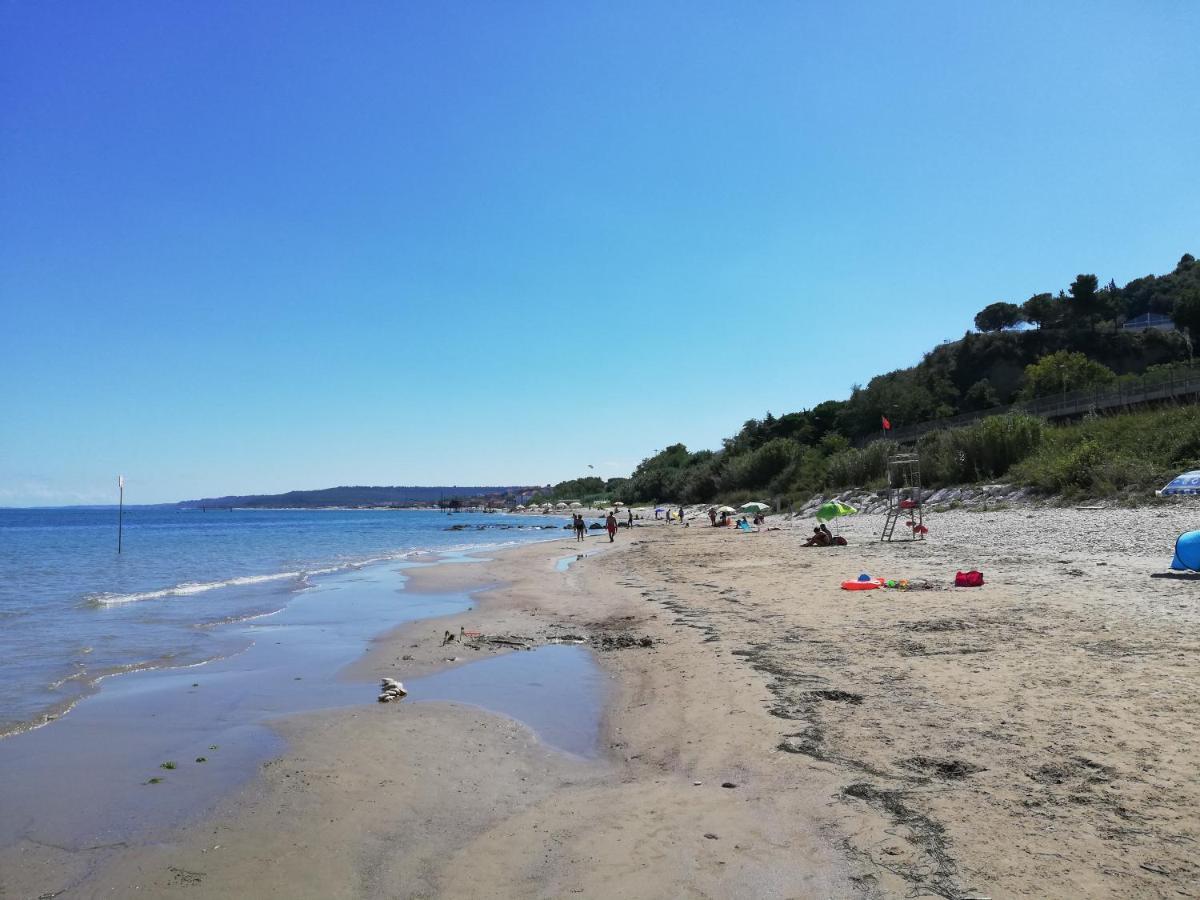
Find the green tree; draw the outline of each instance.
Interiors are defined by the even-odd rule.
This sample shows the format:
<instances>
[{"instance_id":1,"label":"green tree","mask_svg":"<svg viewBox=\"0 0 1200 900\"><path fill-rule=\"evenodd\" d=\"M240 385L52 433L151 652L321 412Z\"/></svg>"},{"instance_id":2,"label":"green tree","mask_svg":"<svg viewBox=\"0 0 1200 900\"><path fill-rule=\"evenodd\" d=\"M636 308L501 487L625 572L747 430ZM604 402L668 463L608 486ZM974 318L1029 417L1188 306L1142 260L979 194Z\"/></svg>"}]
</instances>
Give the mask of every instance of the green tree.
<instances>
[{"instance_id":1,"label":"green tree","mask_svg":"<svg viewBox=\"0 0 1200 900\"><path fill-rule=\"evenodd\" d=\"M1061 350L1043 357L1025 368L1025 385L1021 396L1029 399L1109 384L1116 378L1115 373L1105 366L1090 359L1084 353Z\"/></svg>"},{"instance_id":2,"label":"green tree","mask_svg":"<svg viewBox=\"0 0 1200 900\"><path fill-rule=\"evenodd\" d=\"M1069 292L1071 299L1070 308L1073 315L1080 319L1088 321L1093 320L1100 311L1100 298L1098 294L1098 277L1093 274L1078 274L1076 280L1069 286Z\"/></svg>"},{"instance_id":3,"label":"green tree","mask_svg":"<svg viewBox=\"0 0 1200 900\"><path fill-rule=\"evenodd\" d=\"M974 383L963 396L963 408L970 411L978 411L988 409L1000 405L1000 399L990 380L985 377Z\"/></svg>"},{"instance_id":4,"label":"green tree","mask_svg":"<svg viewBox=\"0 0 1200 900\"><path fill-rule=\"evenodd\" d=\"M1173 309L1173 319L1177 327L1187 330L1189 336L1193 339L1200 338L1200 289L1191 289L1177 299Z\"/></svg>"},{"instance_id":5,"label":"green tree","mask_svg":"<svg viewBox=\"0 0 1200 900\"><path fill-rule=\"evenodd\" d=\"M1022 306L1022 312L1026 320L1035 323L1038 327L1053 326L1060 321L1062 314L1062 304L1049 293L1040 293L1029 298Z\"/></svg>"},{"instance_id":6,"label":"green tree","mask_svg":"<svg viewBox=\"0 0 1200 900\"><path fill-rule=\"evenodd\" d=\"M1020 306L1006 302L1000 301L988 305L975 316L974 323L977 330L985 332L998 331L1015 325L1024 320L1024 315Z\"/></svg>"}]
</instances>

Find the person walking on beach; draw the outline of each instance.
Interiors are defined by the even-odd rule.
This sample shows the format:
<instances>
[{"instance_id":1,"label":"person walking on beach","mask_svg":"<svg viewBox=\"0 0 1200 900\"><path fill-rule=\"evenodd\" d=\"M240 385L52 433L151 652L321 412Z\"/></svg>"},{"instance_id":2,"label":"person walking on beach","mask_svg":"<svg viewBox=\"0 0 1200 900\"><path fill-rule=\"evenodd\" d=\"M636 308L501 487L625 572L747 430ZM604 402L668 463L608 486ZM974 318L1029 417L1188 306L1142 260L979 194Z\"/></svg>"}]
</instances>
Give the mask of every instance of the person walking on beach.
<instances>
[{"instance_id":1,"label":"person walking on beach","mask_svg":"<svg viewBox=\"0 0 1200 900\"><path fill-rule=\"evenodd\" d=\"M573 524L577 542L578 541L583 541L585 537L586 526L582 514L573 514Z\"/></svg>"},{"instance_id":2,"label":"person walking on beach","mask_svg":"<svg viewBox=\"0 0 1200 900\"><path fill-rule=\"evenodd\" d=\"M628 527L632 528L634 523L634 516L632 510L628 510Z\"/></svg>"},{"instance_id":3,"label":"person walking on beach","mask_svg":"<svg viewBox=\"0 0 1200 900\"><path fill-rule=\"evenodd\" d=\"M610 511L607 517L606 526L610 542L614 542L617 529L617 521L614 513Z\"/></svg>"},{"instance_id":4,"label":"person walking on beach","mask_svg":"<svg viewBox=\"0 0 1200 900\"><path fill-rule=\"evenodd\" d=\"M681 525L684 523L684 510L681 505L678 512L678 518Z\"/></svg>"}]
</instances>

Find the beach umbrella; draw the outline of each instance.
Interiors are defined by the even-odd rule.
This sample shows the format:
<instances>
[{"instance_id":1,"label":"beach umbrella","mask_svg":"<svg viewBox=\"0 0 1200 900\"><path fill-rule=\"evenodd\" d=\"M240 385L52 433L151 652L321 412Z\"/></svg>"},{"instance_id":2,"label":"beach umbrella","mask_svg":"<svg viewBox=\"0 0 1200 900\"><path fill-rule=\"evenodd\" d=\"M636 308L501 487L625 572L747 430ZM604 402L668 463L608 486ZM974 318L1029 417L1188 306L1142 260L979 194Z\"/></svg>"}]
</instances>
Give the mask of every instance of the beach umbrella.
<instances>
[{"instance_id":1,"label":"beach umbrella","mask_svg":"<svg viewBox=\"0 0 1200 900\"><path fill-rule=\"evenodd\" d=\"M857 513L856 509L838 500L832 500L821 505L816 512L816 519L821 522L829 521L841 516L852 515Z\"/></svg>"},{"instance_id":2,"label":"beach umbrella","mask_svg":"<svg viewBox=\"0 0 1200 900\"><path fill-rule=\"evenodd\" d=\"M615 507L620 507L624 506L623 502L621 501L615 501L612 505Z\"/></svg>"},{"instance_id":3,"label":"beach umbrella","mask_svg":"<svg viewBox=\"0 0 1200 900\"><path fill-rule=\"evenodd\" d=\"M654 511L659 513L667 511L666 510L666 508L662 507L656 507Z\"/></svg>"},{"instance_id":4,"label":"beach umbrella","mask_svg":"<svg viewBox=\"0 0 1200 900\"><path fill-rule=\"evenodd\" d=\"M1175 478L1166 486L1156 493L1161 496L1182 495L1200 495L1200 470L1193 470L1181 474Z\"/></svg>"},{"instance_id":5,"label":"beach umbrella","mask_svg":"<svg viewBox=\"0 0 1200 900\"><path fill-rule=\"evenodd\" d=\"M568 505L573 509L578 509L582 508L583 504L578 501L573 501Z\"/></svg>"},{"instance_id":6,"label":"beach umbrella","mask_svg":"<svg viewBox=\"0 0 1200 900\"><path fill-rule=\"evenodd\" d=\"M769 504L762 502L750 502L743 504L739 509L744 512L751 512L756 513L765 511L772 508Z\"/></svg>"},{"instance_id":7,"label":"beach umbrella","mask_svg":"<svg viewBox=\"0 0 1200 900\"><path fill-rule=\"evenodd\" d=\"M738 511L730 506L721 506L716 509L716 512L719 514L723 513L730 514L734 514Z\"/></svg>"}]
</instances>

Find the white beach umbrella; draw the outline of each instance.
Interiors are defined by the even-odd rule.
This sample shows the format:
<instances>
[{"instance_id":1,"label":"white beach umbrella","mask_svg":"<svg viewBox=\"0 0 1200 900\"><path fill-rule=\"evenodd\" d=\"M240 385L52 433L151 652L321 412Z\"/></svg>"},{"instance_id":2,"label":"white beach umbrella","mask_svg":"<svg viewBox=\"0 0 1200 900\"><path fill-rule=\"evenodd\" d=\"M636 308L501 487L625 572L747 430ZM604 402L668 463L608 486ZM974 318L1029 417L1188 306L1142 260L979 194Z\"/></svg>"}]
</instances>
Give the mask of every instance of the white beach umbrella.
<instances>
[{"instance_id":1,"label":"white beach umbrella","mask_svg":"<svg viewBox=\"0 0 1200 900\"><path fill-rule=\"evenodd\" d=\"M730 506L721 506L716 509L717 513L735 514L737 510Z\"/></svg>"},{"instance_id":2,"label":"white beach umbrella","mask_svg":"<svg viewBox=\"0 0 1200 900\"><path fill-rule=\"evenodd\" d=\"M583 504L578 501L572 501L569 505L571 509L578 509L582 508Z\"/></svg>"}]
</instances>

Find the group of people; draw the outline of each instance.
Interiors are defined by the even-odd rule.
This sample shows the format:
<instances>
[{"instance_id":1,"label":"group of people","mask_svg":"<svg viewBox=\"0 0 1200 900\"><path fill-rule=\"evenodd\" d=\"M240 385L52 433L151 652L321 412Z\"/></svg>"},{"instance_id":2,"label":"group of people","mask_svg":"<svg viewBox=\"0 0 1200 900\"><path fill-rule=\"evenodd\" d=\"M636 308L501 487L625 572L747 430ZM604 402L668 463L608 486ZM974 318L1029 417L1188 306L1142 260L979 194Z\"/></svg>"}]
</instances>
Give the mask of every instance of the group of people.
<instances>
[{"instance_id":1,"label":"group of people","mask_svg":"<svg viewBox=\"0 0 1200 900\"><path fill-rule=\"evenodd\" d=\"M839 535L835 535L822 523L813 529L813 535L802 545L808 547L817 546L824 547L848 545L846 539ZM708 510L711 524L715 527L725 527L734 523L734 518L726 511L719 512L713 507ZM572 513L572 525L577 541L584 541L588 528L581 513ZM736 520L737 527L744 530L765 524L766 518L764 511L754 513L752 524L744 515ZM607 513L604 526L610 542L614 542L618 527L618 522L615 509ZM676 520L684 524L684 508L680 506L677 513L672 507L666 511L668 524ZM634 526L634 516L632 510L627 510L629 528Z\"/></svg>"},{"instance_id":2,"label":"group of people","mask_svg":"<svg viewBox=\"0 0 1200 900\"><path fill-rule=\"evenodd\" d=\"M708 510L710 521L713 527L725 527L729 525L732 519L728 512L722 511L719 516L715 507ZM759 526L765 524L766 518L764 512L755 512L752 523L743 515L737 522L737 526L742 527Z\"/></svg>"},{"instance_id":3,"label":"group of people","mask_svg":"<svg viewBox=\"0 0 1200 900\"><path fill-rule=\"evenodd\" d=\"M572 525L577 541L582 541L586 538L587 526L581 513L572 513ZM615 510L610 510L605 521L605 529L609 537L610 542L614 542L618 526ZM634 513L630 510L628 514L628 526L632 528L634 521Z\"/></svg>"},{"instance_id":4,"label":"group of people","mask_svg":"<svg viewBox=\"0 0 1200 900\"><path fill-rule=\"evenodd\" d=\"M818 527L814 528L814 535L805 542L804 546L820 546L824 547L835 546L844 546L848 543L845 538L839 535L833 535L823 522Z\"/></svg>"},{"instance_id":5,"label":"group of people","mask_svg":"<svg viewBox=\"0 0 1200 900\"><path fill-rule=\"evenodd\" d=\"M684 523L684 509L681 505L677 511L673 508L667 508L665 511L665 519L669 525L677 521L682 524ZM659 519L660 509L655 508L655 520Z\"/></svg>"}]
</instances>

